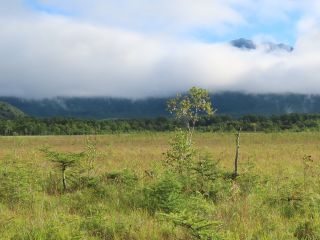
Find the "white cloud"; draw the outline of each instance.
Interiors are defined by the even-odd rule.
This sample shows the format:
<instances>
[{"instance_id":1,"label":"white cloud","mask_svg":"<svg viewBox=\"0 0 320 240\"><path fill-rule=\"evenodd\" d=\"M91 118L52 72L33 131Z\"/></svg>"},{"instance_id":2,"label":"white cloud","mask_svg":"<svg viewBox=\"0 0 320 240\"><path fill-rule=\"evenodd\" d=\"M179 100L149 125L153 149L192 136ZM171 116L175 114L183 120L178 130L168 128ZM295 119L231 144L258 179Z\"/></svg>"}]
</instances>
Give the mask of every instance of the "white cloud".
<instances>
[{"instance_id":1,"label":"white cloud","mask_svg":"<svg viewBox=\"0 0 320 240\"><path fill-rule=\"evenodd\" d=\"M130 1L124 1L126 5L122 12L114 1L94 0L90 9L84 11L90 1L79 1L78 12L86 16L67 17L29 11L21 7L25 14L1 15L0 20L0 95L10 95L30 97L77 96L110 96L135 98L167 95L186 90L193 85L204 87L214 91L227 90L241 90L251 92L283 92L320 93L320 82L317 77L319 71L320 53L320 34L316 13L300 20L297 27L299 36L294 52L266 53L262 48L255 51L243 51L232 47L225 43L203 43L196 40L185 39L169 33L175 29L186 31L199 27L212 28L217 32L222 32L232 26L239 24L248 24L245 17L239 13L257 11L251 0L237 1L233 0L223 1L191 1L174 0L170 1L164 0L151 6L148 1L137 0L135 5ZM297 2L285 0L277 5L272 1L260 0L261 5L273 8L279 7L276 16L287 18L288 11L296 11ZM162 31L156 33L152 31L138 31L136 27L146 28L150 18L153 24L158 23ZM58 6L70 11L76 0L68 1L70 8L65 4ZM107 11L113 15L107 18L101 16ZM19 9L9 4L5 8ZM153 15L158 11L162 12L158 15ZM261 15L261 19L270 17ZM21 3L16 1L17 7ZM187 5L179 9L183 4Z\"/></svg>"},{"instance_id":2,"label":"white cloud","mask_svg":"<svg viewBox=\"0 0 320 240\"><path fill-rule=\"evenodd\" d=\"M25 2L22 0L11 0L9 1L1 1L0 4L0 12L1 16L9 15L7 16L13 15L17 15L21 14L21 13L26 11L26 10L23 4Z\"/></svg>"},{"instance_id":3,"label":"white cloud","mask_svg":"<svg viewBox=\"0 0 320 240\"><path fill-rule=\"evenodd\" d=\"M139 0L123 0L119 1L111 0L107 1L103 0L71 0L67 1L55 0L37 0L45 6L60 9L70 13L76 18L94 23L105 24L128 29L132 29L144 31L160 31L169 32L174 35L177 32L191 31L197 29L203 29L216 33L223 33L241 26L249 26L253 24L270 22L289 21L291 12L300 11L307 12L314 11L318 5L317 0L256 0L163 0L159 1Z\"/></svg>"},{"instance_id":4,"label":"white cloud","mask_svg":"<svg viewBox=\"0 0 320 240\"><path fill-rule=\"evenodd\" d=\"M95 24L115 27L142 32L147 32L155 34L168 34L177 36L197 30L204 30L216 34L223 34L231 31L236 26L247 24L246 20L236 8L238 5L237 1L231 0L202 0L198 1L190 0L164 0L158 1L136 0L134 1L130 0L114 1L94 0L90 1L86 0L72 0L68 1L50 0L39 0L44 6L62 10L70 14L74 19Z\"/></svg>"}]
</instances>

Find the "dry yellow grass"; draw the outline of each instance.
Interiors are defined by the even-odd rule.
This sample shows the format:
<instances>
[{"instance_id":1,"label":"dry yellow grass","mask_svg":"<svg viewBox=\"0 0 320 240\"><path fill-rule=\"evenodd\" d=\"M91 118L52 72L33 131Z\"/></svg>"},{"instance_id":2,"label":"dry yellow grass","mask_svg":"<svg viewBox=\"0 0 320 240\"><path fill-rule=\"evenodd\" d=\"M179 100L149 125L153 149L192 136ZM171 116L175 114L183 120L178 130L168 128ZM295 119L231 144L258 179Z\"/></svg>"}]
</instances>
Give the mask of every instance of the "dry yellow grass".
<instances>
[{"instance_id":1,"label":"dry yellow grass","mask_svg":"<svg viewBox=\"0 0 320 240\"><path fill-rule=\"evenodd\" d=\"M303 133L244 133L241 135L240 162L252 161L258 169L266 169L270 172L280 168L286 168L289 164L292 168L301 166L301 160L305 154L312 155L315 159L319 159L320 154L320 133L307 132ZM111 135L89 136L89 138L97 140L97 146L100 156L98 161L99 167L102 171L111 169L132 168L139 170L144 170L149 168L155 163L159 163L163 158L162 154L166 151L171 133L143 133L139 134L127 134ZM40 163L44 161L37 150L43 146L49 146L60 151L84 151L86 136L39 136L35 137L0 137L0 161L5 160L7 154L13 154L20 158L24 158L34 161L34 163ZM196 133L194 140L198 149L205 151L213 155L215 159L219 159L222 165L231 169L234 156L235 142L235 138L234 134L228 133Z\"/></svg>"},{"instance_id":2,"label":"dry yellow grass","mask_svg":"<svg viewBox=\"0 0 320 240\"><path fill-rule=\"evenodd\" d=\"M18 164L24 163L44 176L40 179L46 179L51 166L49 162L45 160L39 150L42 146L49 146L56 150L76 152L84 151L86 146L86 138L96 139L99 154L96 164L97 168L101 173L128 168L141 173L157 165L161 165L163 154L168 148L168 142L173 133L141 133L137 134L102 135L98 136L48 136L26 137L0 137L0 162L12 161ZM277 181L277 179L286 175L281 173L284 169L292 172L294 177L303 175L303 166L302 159L304 155L311 155L315 161L319 161L320 134L311 132L303 133L245 133L241 134L240 163L253 162L256 167L254 171L263 172L274 180L269 187L271 193L276 193L276 189L272 183ZM39 231L36 227L40 229L48 223L61 227L70 223L63 231L72 232L73 225L87 220L81 209L90 209L96 207L96 202L91 202L89 193L84 190L70 194L53 196L40 191L34 191L35 202L32 208L25 207L9 209L0 203L0 228L3 232L0 239L11 239L18 229ZM226 201L217 204L216 219L222 222L226 239L253 239L252 234L268 236L269 232L273 234L271 238L266 237L262 239L294 239L292 233L300 220L300 216L290 219L285 218L278 212L278 208L267 206L264 201L268 198L268 193L264 193L265 200L261 199L260 193L255 193L244 197L231 198ZM111 191L111 195L101 208L105 211L104 217L108 219L107 223L111 225L113 219L135 227L136 239L174 239L163 235L168 230L167 234L171 234L170 226L151 217L143 210L120 206L117 197L112 198L112 194L118 194ZM198 149L211 154L215 159L220 160L222 166L232 172L235 149L235 135L230 133L196 133L194 140ZM12 226L6 223L14 219ZM240 174L243 169L240 165ZM93 237L89 239L100 239ZM28 228L24 227L28 223Z\"/></svg>"}]
</instances>

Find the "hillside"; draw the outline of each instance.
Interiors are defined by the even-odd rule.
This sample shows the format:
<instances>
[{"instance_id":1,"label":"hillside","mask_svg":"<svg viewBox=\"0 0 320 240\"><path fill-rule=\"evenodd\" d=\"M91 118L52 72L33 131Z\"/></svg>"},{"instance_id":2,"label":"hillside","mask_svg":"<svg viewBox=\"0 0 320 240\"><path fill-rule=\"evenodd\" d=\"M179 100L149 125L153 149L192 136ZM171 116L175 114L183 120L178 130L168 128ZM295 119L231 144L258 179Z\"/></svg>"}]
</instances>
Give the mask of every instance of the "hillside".
<instances>
[{"instance_id":1,"label":"hillside","mask_svg":"<svg viewBox=\"0 0 320 240\"><path fill-rule=\"evenodd\" d=\"M169 98L153 98L138 100L96 97L88 98L59 98L36 100L11 97L0 97L0 101L5 101L18 108L30 116L41 117L55 117L53 116L84 118L89 119L124 118L148 118L164 116L168 116L166 109L166 102ZM212 95L213 106L218 110L217 114L224 114L236 117L249 114L268 115L277 115L289 113L320 113L320 95L284 94L248 94L236 92L225 92Z\"/></svg>"},{"instance_id":2,"label":"hillside","mask_svg":"<svg viewBox=\"0 0 320 240\"><path fill-rule=\"evenodd\" d=\"M25 115L22 111L15 107L5 102L0 102L0 119L13 119L25 116Z\"/></svg>"}]
</instances>

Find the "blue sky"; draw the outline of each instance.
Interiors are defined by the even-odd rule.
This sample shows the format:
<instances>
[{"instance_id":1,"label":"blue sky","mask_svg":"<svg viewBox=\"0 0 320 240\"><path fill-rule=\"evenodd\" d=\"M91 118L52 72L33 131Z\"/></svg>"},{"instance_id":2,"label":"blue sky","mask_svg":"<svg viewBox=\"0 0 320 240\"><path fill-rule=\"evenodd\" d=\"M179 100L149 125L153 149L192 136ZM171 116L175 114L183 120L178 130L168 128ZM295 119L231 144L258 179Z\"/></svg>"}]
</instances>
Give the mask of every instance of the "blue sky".
<instances>
[{"instance_id":1,"label":"blue sky","mask_svg":"<svg viewBox=\"0 0 320 240\"><path fill-rule=\"evenodd\" d=\"M40 12L44 12L48 14L56 15L60 15L68 17L73 16L74 16L74 13L66 11L62 8L55 7L50 5L50 4L43 3L39 1L35 0L24 0L24 5L28 8L32 9L32 10Z\"/></svg>"},{"instance_id":2,"label":"blue sky","mask_svg":"<svg viewBox=\"0 0 320 240\"><path fill-rule=\"evenodd\" d=\"M257 37L261 37L273 39L275 41L282 42L287 44L294 45L297 37L296 26L299 21L302 17L303 13L300 9L295 8L285 12L286 17L280 16L270 16L269 18L259 19L259 16L254 11L249 12L237 6L233 9L245 18L247 22L245 25L241 24L233 26L229 26L229 29L218 33L214 30L215 26L201 26L201 24L191 27L178 35L183 38L195 38L199 40L207 42L228 41L242 37L251 39ZM34 11L43 12L53 15L59 15L80 20L97 21L94 17L90 19L90 17L86 16L87 9L79 8L76 5L73 9L71 4L64 4L66 1L57 0L53 1L29 0L25 0L24 4ZM134 27L132 29L139 31L152 33L163 30L163 23L152 19ZM127 26L118 19L108 18L108 11L106 11L105 17L100 23L123 28L131 28L130 24ZM122 1L116 1L110 0L116 3L118 11L122 11L122 8L126 7L125 2L122 4L117 3ZM132 18L139 17L139 12L135 12L130 14ZM78 2L73 1L75 5Z\"/></svg>"},{"instance_id":3,"label":"blue sky","mask_svg":"<svg viewBox=\"0 0 320 240\"><path fill-rule=\"evenodd\" d=\"M0 2L0 80L0 95L8 95L37 98L61 96L104 96L136 98L171 95L194 86L204 87L214 92L221 91L240 91L256 93L265 92L279 93L288 92L320 94L320 82L318 78L320 65L320 0L314 0L151 0L11 0ZM232 47L228 42L238 38L246 38L254 40L258 47L253 51L245 51ZM263 43L267 41L289 44L294 47L294 52L289 52L278 50L271 53Z\"/></svg>"}]
</instances>

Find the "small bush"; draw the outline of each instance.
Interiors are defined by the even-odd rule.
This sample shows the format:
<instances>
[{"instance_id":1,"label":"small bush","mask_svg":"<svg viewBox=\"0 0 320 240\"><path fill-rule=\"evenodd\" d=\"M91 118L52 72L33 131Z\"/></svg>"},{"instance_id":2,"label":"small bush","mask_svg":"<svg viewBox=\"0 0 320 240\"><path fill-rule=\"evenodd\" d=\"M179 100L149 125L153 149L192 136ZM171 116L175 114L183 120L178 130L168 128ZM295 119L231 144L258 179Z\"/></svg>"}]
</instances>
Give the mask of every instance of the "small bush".
<instances>
[{"instance_id":1,"label":"small bush","mask_svg":"<svg viewBox=\"0 0 320 240\"><path fill-rule=\"evenodd\" d=\"M180 182L176 180L173 176L167 174L161 179L156 182L143 190L144 196L144 200L143 198L144 205L150 212L154 213L157 211L162 211L167 213L177 211L181 207L182 201L182 196L181 192L182 190L182 186Z\"/></svg>"},{"instance_id":2,"label":"small bush","mask_svg":"<svg viewBox=\"0 0 320 240\"><path fill-rule=\"evenodd\" d=\"M185 131L181 130L178 130L173 137L170 142L170 149L163 155L165 155L165 159L164 164L166 168L172 172L180 174L189 174L195 154L195 151L189 138L189 133Z\"/></svg>"},{"instance_id":3,"label":"small bush","mask_svg":"<svg viewBox=\"0 0 320 240\"><path fill-rule=\"evenodd\" d=\"M200 195L188 198L188 200L183 206L183 210L173 213L166 214L166 213L160 215L164 220L168 220L172 222L176 226L183 228L187 233L187 234L193 238L201 240L218 240L222 239L219 234L217 230L220 224L220 223L212 218L214 212L214 208L213 204L207 201Z\"/></svg>"},{"instance_id":4,"label":"small bush","mask_svg":"<svg viewBox=\"0 0 320 240\"><path fill-rule=\"evenodd\" d=\"M214 160L208 155L200 156L200 160L194 163L192 169L192 181L191 186L192 184L193 193L201 193L203 197L204 197L213 201L216 202L224 196L228 194L230 186L230 182L228 179L224 179L224 173L219 167L219 162Z\"/></svg>"}]
</instances>

